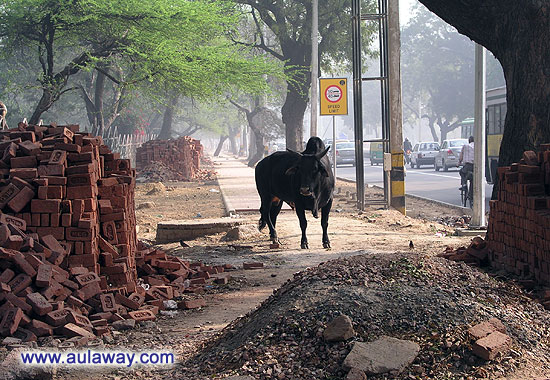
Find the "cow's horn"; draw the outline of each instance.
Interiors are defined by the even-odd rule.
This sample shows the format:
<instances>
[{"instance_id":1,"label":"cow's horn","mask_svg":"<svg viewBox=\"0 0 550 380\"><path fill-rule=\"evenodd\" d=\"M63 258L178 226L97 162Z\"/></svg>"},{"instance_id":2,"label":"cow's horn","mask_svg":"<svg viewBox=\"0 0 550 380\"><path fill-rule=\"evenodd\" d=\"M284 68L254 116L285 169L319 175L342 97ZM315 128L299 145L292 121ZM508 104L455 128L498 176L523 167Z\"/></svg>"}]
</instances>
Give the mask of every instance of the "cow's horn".
<instances>
[{"instance_id":1,"label":"cow's horn","mask_svg":"<svg viewBox=\"0 0 550 380\"><path fill-rule=\"evenodd\" d=\"M325 150L321 152L316 154L315 157L319 160L326 155L330 148L330 146L325 149Z\"/></svg>"}]
</instances>

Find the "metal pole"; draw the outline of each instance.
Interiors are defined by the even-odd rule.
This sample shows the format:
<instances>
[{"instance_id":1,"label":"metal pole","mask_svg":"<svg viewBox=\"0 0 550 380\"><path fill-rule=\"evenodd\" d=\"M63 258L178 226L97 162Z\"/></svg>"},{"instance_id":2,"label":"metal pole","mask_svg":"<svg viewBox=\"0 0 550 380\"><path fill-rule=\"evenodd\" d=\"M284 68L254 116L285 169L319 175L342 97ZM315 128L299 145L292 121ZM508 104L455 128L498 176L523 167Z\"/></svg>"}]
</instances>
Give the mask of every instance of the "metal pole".
<instances>
[{"instance_id":1,"label":"metal pole","mask_svg":"<svg viewBox=\"0 0 550 380\"><path fill-rule=\"evenodd\" d=\"M486 147L485 120L485 98L486 68L485 64L486 52L482 45L476 44L475 47L475 104L474 123L475 127L474 150L474 197L472 226L479 227L486 227L485 214L485 151Z\"/></svg>"},{"instance_id":2,"label":"metal pole","mask_svg":"<svg viewBox=\"0 0 550 380\"><path fill-rule=\"evenodd\" d=\"M336 181L336 130L335 121L335 117L333 114L332 118L333 130L333 141L332 148L333 162L333 166L334 178Z\"/></svg>"},{"instance_id":3,"label":"metal pole","mask_svg":"<svg viewBox=\"0 0 550 380\"><path fill-rule=\"evenodd\" d=\"M389 0L388 7L389 72L388 71L389 85L390 107L390 141L391 163L390 182L391 180L391 196L390 205L405 215L406 214L405 195L404 166L402 118L401 83L400 60L400 47L399 8L399 0Z\"/></svg>"},{"instance_id":4,"label":"metal pole","mask_svg":"<svg viewBox=\"0 0 550 380\"><path fill-rule=\"evenodd\" d=\"M365 207L364 172L363 151L363 131L362 108L362 82L361 59L361 37L360 33L361 27L361 0L352 0L352 38L353 44L352 48L353 70L354 115L355 154L356 162L356 178L357 204L358 208L363 211Z\"/></svg>"},{"instance_id":5,"label":"metal pole","mask_svg":"<svg viewBox=\"0 0 550 380\"><path fill-rule=\"evenodd\" d=\"M312 16L312 32L311 36L312 40L311 73L311 115L310 136L317 136L318 132L317 130L318 108L319 99L318 92L318 73L319 69L318 62L318 0L312 0L312 5L313 9Z\"/></svg>"}]
</instances>

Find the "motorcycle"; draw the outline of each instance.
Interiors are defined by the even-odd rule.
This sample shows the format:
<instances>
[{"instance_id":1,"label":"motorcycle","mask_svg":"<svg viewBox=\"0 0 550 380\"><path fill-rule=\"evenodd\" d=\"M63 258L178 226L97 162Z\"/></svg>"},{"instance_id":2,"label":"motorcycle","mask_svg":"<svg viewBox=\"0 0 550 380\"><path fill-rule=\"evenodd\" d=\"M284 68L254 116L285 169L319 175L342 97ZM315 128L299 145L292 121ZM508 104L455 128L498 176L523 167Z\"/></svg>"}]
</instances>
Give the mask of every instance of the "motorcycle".
<instances>
[{"instance_id":1,"label":"motorcycle","mask_svg":"<svg viewBox=\"0 0 550 380\"><path fill-rule=\"evenodd\" d=\"M406 164L410 164L411 160L411 152L410 150L406 150L405 153L405 162Z\"/></svg>"}]
</instances>

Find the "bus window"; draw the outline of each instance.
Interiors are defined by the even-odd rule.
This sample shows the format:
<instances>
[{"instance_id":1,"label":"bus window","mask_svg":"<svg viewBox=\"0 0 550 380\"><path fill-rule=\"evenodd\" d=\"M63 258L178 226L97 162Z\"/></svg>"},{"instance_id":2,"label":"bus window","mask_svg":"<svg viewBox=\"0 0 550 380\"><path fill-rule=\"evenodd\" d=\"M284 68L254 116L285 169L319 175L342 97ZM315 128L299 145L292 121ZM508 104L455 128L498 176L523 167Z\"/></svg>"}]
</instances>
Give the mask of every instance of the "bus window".
<instances>
[{"instance_id":1,"label":"bus window","mask_svg":"<svg viewBox=\"0 0 550 380\"><path fill-rule=\"evenodd\" d=\"M490 106L487 111L488 113L488 134L491 135L495 133L495 123L494 112L495 108L494 106Z\"/></svg>"},{"instance_id":2,"label":"bus window","mask_svg":"<svg viewBox=\"0 0 550 380\"><path fill-rule=\"evenodd\" d=\"M505 102L503 105L502 103L500 107L501 109L501 120L500 129L498 133L501 134L503 133L505 121L507 110L507 106Z\"/></svg>"},{"instance_id":3,"label":"bus window","mask_svg":"<svg viewBox=\"0 0 550 380\"><path fill-rule=\"evenodd\" d=\"M499 105L498 105L494 107L495 111L494 131L495 134L499 134L500 132L501 118L501 114L500 112L501 110Z\"/></svg>"}]
</instances>

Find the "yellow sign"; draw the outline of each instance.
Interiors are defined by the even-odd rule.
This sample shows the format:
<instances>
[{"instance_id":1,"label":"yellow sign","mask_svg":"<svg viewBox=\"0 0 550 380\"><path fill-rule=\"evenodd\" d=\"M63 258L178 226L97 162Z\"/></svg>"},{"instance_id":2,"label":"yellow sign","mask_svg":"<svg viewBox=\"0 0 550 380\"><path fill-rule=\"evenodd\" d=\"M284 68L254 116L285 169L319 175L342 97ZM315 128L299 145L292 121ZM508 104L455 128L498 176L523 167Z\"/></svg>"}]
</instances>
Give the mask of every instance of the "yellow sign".
<instances>
[{"instance_id":1,"label":"yellow sign","mask_svg":"<svg viewBox=\"0 0 550 380\"><path fill-rule=\"evenodd\" d=\"M319 78L320 94L320 115L348 115L347 102L347 78Z\"/></svg>"}]
</instances>

